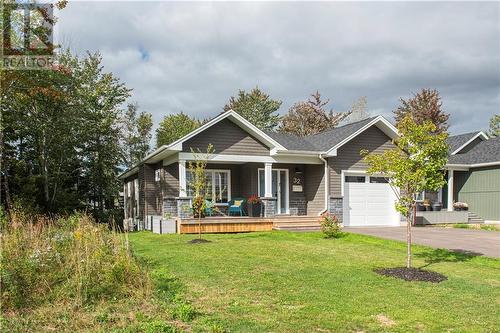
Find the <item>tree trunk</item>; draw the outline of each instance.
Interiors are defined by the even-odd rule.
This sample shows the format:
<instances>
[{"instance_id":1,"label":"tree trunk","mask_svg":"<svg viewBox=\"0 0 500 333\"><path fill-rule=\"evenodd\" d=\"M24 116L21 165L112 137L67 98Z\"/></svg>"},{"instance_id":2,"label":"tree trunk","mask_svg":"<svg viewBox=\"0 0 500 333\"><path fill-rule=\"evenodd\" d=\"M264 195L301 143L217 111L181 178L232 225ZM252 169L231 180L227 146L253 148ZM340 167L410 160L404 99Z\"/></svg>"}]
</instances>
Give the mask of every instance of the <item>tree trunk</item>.
<instances>
[{"instance_id":1,"label":"tree trunk","mask_svg":"<svg viewBox=\"0 0 500 333\"><path fill-rule=\"evenodd\" d=\"M42 131L42 149L41 147L42 152L41 152L43 179L43 188L44 194L45 208L49 210L50 202L49 184L48 173L48 159L46 149L46 133L44 128Z\"/></svg>"},{"instance_id":2,"label":"tree trunk","mask_svg":"<svg viewBox=\"0 0 500 333\"><path fill-rule=\"evenodd\" d=\"M406 217L407 229L407 265L406 263L407 268L411 268L412 266L412 252L411 254L412 238L411 230L412 224L412 218L411 207L408 212Z\"/></svg>"}]
</instances>

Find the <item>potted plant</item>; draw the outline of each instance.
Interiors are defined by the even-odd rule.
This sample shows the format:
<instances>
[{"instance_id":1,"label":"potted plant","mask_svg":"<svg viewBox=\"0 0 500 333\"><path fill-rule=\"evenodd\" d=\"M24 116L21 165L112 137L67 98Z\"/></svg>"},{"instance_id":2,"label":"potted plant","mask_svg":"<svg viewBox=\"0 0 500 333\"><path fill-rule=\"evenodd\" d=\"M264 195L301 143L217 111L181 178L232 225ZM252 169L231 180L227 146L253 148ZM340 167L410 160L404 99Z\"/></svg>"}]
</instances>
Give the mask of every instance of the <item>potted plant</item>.
<instances>
[{"instance_id":1,"label":"potted plant","mask_svg":"<svg viewBox=\"0 0 500 333\"><path fill-rule=\"evenodd\" d=\"M193 214L195 218L204 218L205 216L205 211L206 205L204 197L200 196L195 196L197 197L193 198L192 204Z\"/></svg>"},{"instance_id":2,"label":"potted plant","mask_svg":"<svg viewBox=\"0 0 500 333\"><path fill-rule=\"evenodd\" d=\"M260 198L256 195L252 195L247 199L248 215L248 216L253 217L260 217L261 209L261 202Z\"/></svg>"},{"instance_id":3,"label":"potted plant","mask_svg":"<svg viewBox=\"0 0 500 333\"><path fill-rule=\"evenodd\" d=\"M431 211L431 203L429 199L425 199L423 202L423 206L424 206L426 211Z\"/></svg>"},{"instance_id":4,"label":"potted plant","mask_svg":"<svg viewBox=\"0 0 500 333\"><path fill-rule=\"evenodd\" d=\"M455 202L453 205L455 211L459 211L466 210L464 211L468 210L468 204L464 202Z\"/></svg>"},{"instance_id":5,"label":"potted plant","mask_svg":"<svg viewBox=\"0 0 500 333\"><path fill-rule=\"evenodd\" d=\"M442 207L442 203L440 202L436 202L432 204L432 210L435 211L441 211Z\"/></svg>"}]
</instances>

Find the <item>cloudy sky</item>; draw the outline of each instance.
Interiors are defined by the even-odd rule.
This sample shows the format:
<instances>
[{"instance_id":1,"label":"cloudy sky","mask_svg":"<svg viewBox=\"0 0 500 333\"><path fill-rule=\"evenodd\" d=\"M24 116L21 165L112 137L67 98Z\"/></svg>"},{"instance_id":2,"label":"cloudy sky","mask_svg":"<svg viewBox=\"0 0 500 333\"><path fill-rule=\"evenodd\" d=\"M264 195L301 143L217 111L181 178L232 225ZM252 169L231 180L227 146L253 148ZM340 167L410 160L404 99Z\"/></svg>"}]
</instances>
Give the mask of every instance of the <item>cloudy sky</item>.
<instances>
[{"instance_id":1,"label":"cloudy sky","mask_svg":"<svg viewBox=\"0 0 500 333\"><path fill-rule=\"evenodd\" d=\"M331 2L307 3L303 2L241 3L201 2L71 2L59 15L59 37L63 44L82 55L86 50L102 52L106 70L114 73L134 89L131 100L139 103L141 109L152 113L156 124L166 114L182 111L201 118L211 117L219 113L229 97L241 89L248 90L257 86L283 102L279 113L285 113L294 102L306 99L311 92L318 90L332 101L330 106L339 111L346 110L359 96L367 96L369 113L391 117L391 111L397 107L399 97L406 98L422 88L437 88L442 95L444 110L451 114L450 129L454 134L488 127L489 118L500 111L500 2L475 3L453 2L438 3L368 2L347 3Z\"/></svg>"}]
</instances>

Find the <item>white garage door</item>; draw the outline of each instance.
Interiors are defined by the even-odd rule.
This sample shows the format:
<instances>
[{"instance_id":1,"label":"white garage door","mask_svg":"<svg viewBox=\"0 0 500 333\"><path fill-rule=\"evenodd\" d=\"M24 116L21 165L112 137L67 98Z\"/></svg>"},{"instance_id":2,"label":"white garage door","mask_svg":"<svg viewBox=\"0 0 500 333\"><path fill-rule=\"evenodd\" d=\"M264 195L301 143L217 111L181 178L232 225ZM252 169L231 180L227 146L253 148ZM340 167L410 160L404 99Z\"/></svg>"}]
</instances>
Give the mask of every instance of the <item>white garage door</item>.
<instances>
[{"instance_id":1,"label":"white garage door","mask_svg":"<svg viewBox=\"0 0 500 333\"><path fill-rule=\"evenodd\" d=\"M399 213L394 209L395 194L385 179L381 177L372 177L362 174L344 174L344 198L343 203L344 217L344 226L395 226L399 225Z\"/></svg>"}]
</instances>

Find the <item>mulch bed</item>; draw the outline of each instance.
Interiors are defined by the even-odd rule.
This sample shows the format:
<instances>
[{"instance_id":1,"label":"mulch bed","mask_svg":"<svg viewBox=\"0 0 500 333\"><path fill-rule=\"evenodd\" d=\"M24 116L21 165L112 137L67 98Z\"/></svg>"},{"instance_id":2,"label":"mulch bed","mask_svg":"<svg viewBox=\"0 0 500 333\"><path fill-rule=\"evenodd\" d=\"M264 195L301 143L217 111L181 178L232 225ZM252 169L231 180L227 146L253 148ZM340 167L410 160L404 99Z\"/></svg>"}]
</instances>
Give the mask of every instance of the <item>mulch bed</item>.
<instances>
[{"instance_id":1,"label":"mulch bed","mask_svg":"<svg viewBox=\"0 0 500 333\"><path fill-rule=\"evenodd\" d=\"M381 275L394 277L408 281L422 281L427 282L438 283L447 280L447 277L439 273L425 270L417 268L395 267L396 268L384 268L374 269L375 272Z\"/></svg>"},{"instance_id":2,"label":"mulch bed","mask_svg":"<svg viewBox=\"0 0 500 333\"><path fill-rule=\"evenodd\" d=\"M198 239L193 239L188 242L189 243L195 244L204 243L210 243L211 241L204 239L200 239L196 238Z\"/></svg>"}]
</instances>

